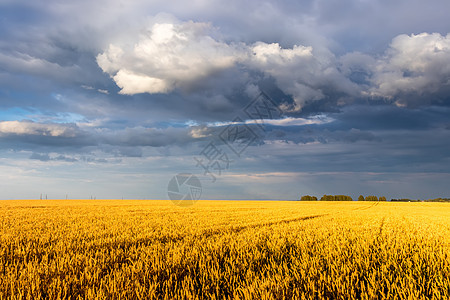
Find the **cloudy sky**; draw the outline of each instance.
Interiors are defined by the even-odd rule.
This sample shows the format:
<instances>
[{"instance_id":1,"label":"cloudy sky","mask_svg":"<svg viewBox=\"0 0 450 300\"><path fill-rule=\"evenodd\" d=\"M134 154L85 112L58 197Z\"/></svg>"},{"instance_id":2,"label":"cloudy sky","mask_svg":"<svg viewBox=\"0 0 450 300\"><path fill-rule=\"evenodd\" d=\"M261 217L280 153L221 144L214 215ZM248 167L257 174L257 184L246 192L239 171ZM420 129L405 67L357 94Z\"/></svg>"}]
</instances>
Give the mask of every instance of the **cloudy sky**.
<instances>
[{"instance_id":1,"label":"cloudy sky","mask_svg":"<svg viewBox=\"0 0 450 300\"><path fill-rule=\"evenodd\" d=\"M420 198L450 197L450 165L450 5L447 0L388 0L215 1L122 1L0 0L0 199L39 198L41 194L50 198L133 198L168 199L167 188L172 176L181 173L192 173L201 180L203 199L296 199L302 195L338 194Z\"/></svg>"}]
</instances>

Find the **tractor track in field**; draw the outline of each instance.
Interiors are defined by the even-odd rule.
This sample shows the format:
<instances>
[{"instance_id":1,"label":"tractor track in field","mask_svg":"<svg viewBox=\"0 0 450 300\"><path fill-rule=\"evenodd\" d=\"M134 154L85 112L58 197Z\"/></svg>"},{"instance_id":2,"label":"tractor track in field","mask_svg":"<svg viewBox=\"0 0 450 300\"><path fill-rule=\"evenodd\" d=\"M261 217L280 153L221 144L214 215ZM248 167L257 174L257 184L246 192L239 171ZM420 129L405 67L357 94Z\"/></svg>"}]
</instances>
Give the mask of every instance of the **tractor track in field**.
<instances>
[{"instance_id":1,"label":"tractor track in field","mask_svg":"<svg viewBox=\"0 0 450 300\"><path fill-rule=\"evenodd\" d=\"M281 224L286 224L294 222L303 221L317 218L329 215L330 214L322 214L318 215L314 215L284 220L268 222L256 224L245 225L239 226L235 226L231 228L221 229L207 230L197 236L204 236L208 237L213 236L218 234L222 234L226 232L233 233L238 233L247 229L261 228L264 227Z\"/></svg>"},{"instance_id":2,"label":"tractor track in field","mask_svg":"<svg viewBox=\"0 0 450 300\"><path fill-rule=\"evenodd\" d=\"M132 246L140 247L145 246L149 246L153 244L160 243L164 244L171 243L177 243L189 240L196 240L199 238L209 238L226 233L230 233L233 234L241 232L248 229L260 228L275 225L309 220L329 215L331 214L321 214L319 215L313 215L277 221L246 225L229 227L227 228L207 229L195 234L172 235L154 236L139 238L133 241L124 241L119 240L111 242L103 243L99 245L93 245L90 247L98 247L110 249L126 249ZM71 249L75 251L77 249Z\"/></svg>"}]
</instances>

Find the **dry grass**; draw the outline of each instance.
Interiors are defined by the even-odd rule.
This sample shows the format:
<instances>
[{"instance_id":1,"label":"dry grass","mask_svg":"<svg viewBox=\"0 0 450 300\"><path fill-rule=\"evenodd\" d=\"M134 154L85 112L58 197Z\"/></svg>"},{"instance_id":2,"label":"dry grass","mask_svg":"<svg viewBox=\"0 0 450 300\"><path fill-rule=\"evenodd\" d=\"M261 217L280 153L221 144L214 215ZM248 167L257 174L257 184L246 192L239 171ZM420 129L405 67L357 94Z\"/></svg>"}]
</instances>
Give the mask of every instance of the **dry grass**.
<instances>
[{"instance_id":1,"label":"dry grass","mask_svg":"<svg viewBox=\"0 0 450 300\"><path fill-rule=\"evenodd\" d=\"M62 298L81 299L117 299L121 298L154 299L291 299L450 299L450 206L446 203L412 203L302 202L236 201L200 201L192 208L180 208L167 201L129 201L100 200L96 201L0 201L0 299L48 299Z\"/></svg>"}]
</instances>

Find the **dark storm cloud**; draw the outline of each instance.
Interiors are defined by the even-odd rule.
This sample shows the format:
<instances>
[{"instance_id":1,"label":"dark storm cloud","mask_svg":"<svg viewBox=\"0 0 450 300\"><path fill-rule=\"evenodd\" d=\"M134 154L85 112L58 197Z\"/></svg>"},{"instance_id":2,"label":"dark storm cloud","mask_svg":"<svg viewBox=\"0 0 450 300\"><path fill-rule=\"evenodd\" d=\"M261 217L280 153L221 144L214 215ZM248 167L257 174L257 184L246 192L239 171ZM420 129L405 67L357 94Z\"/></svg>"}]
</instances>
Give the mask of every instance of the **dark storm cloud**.
<instances>
[{"instance_id":1,"label":"dark storm cloud","mask_svg":"<svg viewBox=\"0 0 450 300\"><path fill-rule=\"evenodd\" d=\"M249 147L245 155L252 159L239 161L234 167L239 173L249 169L255 172L322 172L345 172L350 170L354 172L383 172L387 173L404 172L426 172L447 173L449 161L448 152L450 136L449 131L444 129L413 131L404 130L380 131L363 131L354 129L349 131L339 131L317 130L292 134L290 140L285 137L274 139L266 140L264 145L257 147Z\"/></svg>"},{"instance_id":2,"label":"dark storm cloud","mask_svg":"<svg viewBox=\"0 0 450 300\"><path fill-rule=\"evenodd\" d=\"M74 124L48 123L38 123L30 121L6 121L0 123L0 147L5 149L26 150L34 150L38 149L49 152L60 152L87 153L91 152L97 148L106 153L112 153L117 156L142 157L142 152L141 147L153 147L180 146L203 138L202 130L195 127L188 127L176 128L170 127L161 129L153 128L136 127L117 130L113 130L106 128L81 128ZM37 154L33 154L30 158L45 161L49 161L48 157ZM64 160L59 156L51 160Z\"/></svg>"},{"instance_id":3,"label":"dark storm cloud","mask_svg":"<svg viewBox=\"0 0 450 300\"><path fill-rule=\"evenodd\" d=\"M385 103L374 103L371 105L355 105L344 108L341 112L330 115L337 121L330 126L344 130L354 128L365 130L408 130L412 131L421 130L426 130L438 128L443 128L448 121L450 109L447 107L432 106L412 109L393 106Z\"/></svg>"}]
</instances>

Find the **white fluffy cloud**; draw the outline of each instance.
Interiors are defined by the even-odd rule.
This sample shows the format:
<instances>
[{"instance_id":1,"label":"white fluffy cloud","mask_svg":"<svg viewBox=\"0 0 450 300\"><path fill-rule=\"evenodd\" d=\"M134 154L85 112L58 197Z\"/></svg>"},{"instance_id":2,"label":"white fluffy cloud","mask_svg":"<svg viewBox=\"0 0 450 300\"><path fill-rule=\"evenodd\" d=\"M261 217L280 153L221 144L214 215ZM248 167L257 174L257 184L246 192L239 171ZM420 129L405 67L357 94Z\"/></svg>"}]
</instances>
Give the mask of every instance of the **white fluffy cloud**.
<instances>
[{"instance_id":1,"label":"white fluffy cloud","mask_svg":"<svg viewBox=\"0 0 450 300\"><path fill-rule=\"evenodd\" d=\"M365 96L389 99L400 105L409 105L425 99L442 98L450 89L450 35L444 36L438 34L400 35L394 38L389 48L382 57L378 58L360 53L351 53L338 58L331 52L323 48L316 49L311 46L294 45L290 48L284 48L277 43L256 42L251 44L227 42L214 37L213 30L209 23L181 22L172 17L157 18L146 31L140 35L137 43L130 47L124 44L112 44L102 53L97 56L97 62L104 72L108 73L121 89L120 93L131 95L141 93L169 93L177 89L184 90L203 84L223 71L232 70L246 75L241 78L249 78L250 71L256 71L272 77L280 89L294 100L294 105L281 107L286 111L298 111L311 102L325 99L340 104Z\"/></svg>"},{"instance_id":2,"label":"white fluffy cloud","mask_svg":"<svg viewBox=\"0 0 450 300\"><path fill-rule=\"evenodd\" d=\"M172 91L176 88L186 88L192 83L205 78L215 73L232 67L243 58L243 52L238 45L224 43L213 38L207 34L210 29L209 24L203 23L187 22L183 23L154 23L149 30L140 36L139 42L130 49L126 50L120 46L112 45L103 53L97 56L97 62L104 72L109 73L120 88L122 94L153 93L167 93Z\"/></svg>"},{"instance_id":3,"label":"white fluffy cloud","mask_svg":"<svg viewBox=\"0 0 450 300\"><path fill-rule=\"evenodd\" d=\"M36 135L40 136L61 137L69 137L71 138L77 136L77 127L73 124L37 123L29 121L4 121L0 123L0 135Z\"/></svg>"},{"instance_id":4,"label":"white fluffy cloud","mask_svg":"<svg viewBox=\"0 0 450 300\"><path fill-rule=\"evenodd\" d=\"M431 101L433 97L438 97L447 93L450 89L450 34L443 36L438 33L424 33L416 35L400 35L393 39L389 49L386 51L385 56L378 60L373 71L372 83L374 85L369 92L373 96L378 96L390 99L395 100L397 105L404 106L402 105L414 104L419 101Z\"/></svg>"},{"instance_id":5,"label":"white fluffy cloud","mask_svg":"<svg viewBox=\"0 0 450 300\"><path fill-rule=\"evenodd\" d=\"M277 43L270 43L258 42L251 44L226 42L216 39L210 34L212 30L209 24L192 22L180 22L171 20L164 22L154 22L146 33L140 35L139 40L132 48L125 45L110 45L108 49L97 56L97 62L104 72L108 73L121 89L120 93L129 95L141 93L169 93L176 89L188 89L192 86L225 70L235 69L242 73L252 70L261 72L274 78L281 90L292 96L295 102L294 110L299 110L306 103L327 97L325 89L331 87L345 93L355 94L358 88L347 79L337 70L334 57L330 52L324 51L315 54L313 48L295 44L292 48L283 48Z\"/></svg>"}]
</instances>

